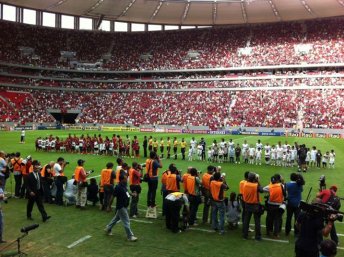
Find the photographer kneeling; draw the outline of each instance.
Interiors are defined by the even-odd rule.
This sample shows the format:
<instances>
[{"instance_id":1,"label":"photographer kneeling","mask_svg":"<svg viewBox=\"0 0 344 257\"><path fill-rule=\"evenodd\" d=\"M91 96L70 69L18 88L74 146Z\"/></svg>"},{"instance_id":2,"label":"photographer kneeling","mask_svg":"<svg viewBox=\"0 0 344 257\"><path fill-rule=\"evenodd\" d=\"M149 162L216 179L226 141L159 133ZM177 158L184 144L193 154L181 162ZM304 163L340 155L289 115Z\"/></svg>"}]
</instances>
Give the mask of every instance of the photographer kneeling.
<instances>
[{"instance_id":1,"label":"photographer kneeling","mask_svg":"<svg viewBox=\"0 0 344 257\"><path fill-rule=\"evenodd\" d=\"M337 218L337 214L330 214L327 218L328 220L326 225L324 225L325 220L324 219L325 210L320 209L321 200L318 198L316 198L311 205L301 202L300 206L302 210L300 214L297 219L296 226L299 231L299 236L295 243L295 249L296 257L319 257L319 246L322 240L323 236L327 237L332 229L334 222Z\"/></svg>"},{"instance_id":2,"label":"photographer kneeling","mask_svg":"<svg viewBox=\"0 0 344 257\"><path fill-rule=\"evenodd\" d=\"M166 228L171 230L172 232L177 233L181 232L181 231L178 225L179 224L180 212L181 208L183 205L185 206L188 213L189 213L189 202L186 194L179 192L174 192L169 194L168 194L165 199L166 199Z\"/></svg>"}]
</instances>

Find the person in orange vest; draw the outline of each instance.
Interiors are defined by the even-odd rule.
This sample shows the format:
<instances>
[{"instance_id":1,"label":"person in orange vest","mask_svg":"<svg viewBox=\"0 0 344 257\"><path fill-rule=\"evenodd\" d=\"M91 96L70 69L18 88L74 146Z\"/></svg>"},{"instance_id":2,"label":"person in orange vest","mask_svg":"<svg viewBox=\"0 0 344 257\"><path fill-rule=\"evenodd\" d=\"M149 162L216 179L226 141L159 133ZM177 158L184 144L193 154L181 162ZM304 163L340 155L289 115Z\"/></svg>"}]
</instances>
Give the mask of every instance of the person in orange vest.
<instances>
[{"instance_id":1,"label":"person in orange vest","mask_svg":"<svg viewBox=\"0 0 344 257\"><path fill-rule=\"evenodd\" d=\"M15 157L10 161L13 168L13 172L15 183L15 198L19 198L20 196L20 191L22 183L22 167L21 162L22 164L22 158L20 158L20 152L16 152L15 155Z\"/></svg>"},{"instance_id":2,"label":"person in orange vest","mask_svg":"<svg viewBox=\"0 0 344 257\"><path fill-rule=\"evenodd\" d=\"M259 183L259 176L251 171L248 175L248 179L246 183L244 183L243 188L243 198L245 205L245 211L243 229L243 238L248 239L249 226L252 214L253 214L255 223L255 238L257 241L261 241L261 228L260 219L261 215L260 210L260 198L259 194L264 192L262 188Z\"/></svg>"},{"instance_id":3,"label":"person in orange vest","mask_svg":"<svg viewBox=\"0 0 344 257\"><path fill-rule=\"evenodd\" d=\"M129 213L129 217L136 218L138 215L138 208L137 208L139 200L139 196L141 192L141 181L142 173L141 175L142 167L137 162L133 162L132 164L132 168L129 169L129 174L130 190L132 194Z\"/></svg>"},{"instance_id":4,"label":"person in orange vest","mask_svg":"<svg viewBox=\"0 0 344 257\"><path fill-rule=\"evenodd\" d=\"M23 183L21 188L20 197L21 198L28 198L27 185L29 172L30 174L33 170L32 161L32 157L29 155L27 158L22 161L22 169Z\"/></svg>"},{"instance_id":5,"label":"person in orange vest","mask_svg":"<svg viewBox=\"0 0 344 257\"><path fill-rule=\"evenodd\" d=\"M210 183L210 191L212 199L212 228L216 231L218 231L220 235L224 234L225 210L225 191L229 189L224 176L222 176L220 172L217 172L213 174L213 179ZM218 213L219 215L219 221L218 218Z\"/></svg>"},{"instance_id":6,"label":"person in orange vest","mask_svg":"<svg viewBox=\"0 0 344 257\"><path fill-rule=\"evenodd\" d=\"M186 210L186 212L189 212L189 202L186 194L179 192L174 192L169 194L168 194L165 199L167 207L166 216L166 228L170 230L174 233L178 233L181 232L179 225L180 215L180 211L183 205L185 206Z\"/></svg>"},{"instance_id":7,"label":"person in orange vest","mask_svg":"<svg viewBox=\"0 0 344 257\"><path fill-rule=\"evenodd\" d=\"M264 191L269 193L267 204L266 228L268 237L273 233L273 237L278 240L281 229L282 221L282 216L284 211L281 207L285 200L285 191L284 186L281 182L281 177L279 174L275 174L271 179L271 183L267 186L263 188Z\"/></svg>"},{"instance_id":8,"label":"person in orange vest","mask_svg":"<svg viewBox=\"0 0 344 257\"><path fill-rule=\"evenodd\" d=\"M187 189L189 198L190 206L190 210L189 225L192 226L197 226L197 223L195 223L196 219L196 216L199 204L201 203L200 191L201 181L198 175L198 171L194 168L190 168L190 176L187 177Z\"/></svg>"},{"instance_id":9,"label":"person in orange vest","mask_svg":"<svg viewBox=\"0 0 344 257\"><path fill-rule=\"evenodd\" d=\"M116 163L117 161L117 166L115 172L115 181L117 185L120 181L119 182L120 174L121 169L122 171L123 159L121 158L117 158Z\"/></svg>"},{"instance_id":10,"label":"person in orange vest","mask_svg":"<svg viewBox=\"0 0 344 257\"><path fill-rule=\"evenodd\" d=\"M44 194L44 202L47 203L52 203L51 188L51 186L53 182L53 174L52 170L54 165L54 162L52 161L48 164L44 165L42 169L41 170L42 183Z\"/></svg>"},{"instance_id":11,"label":"person in orange vest","mask_svg":"<svg viewBox=\"0 0 344 257\"><path fill-rule=\"evenodd\" d=\"M167 175L166 184L166 189L168 193L168 194L174 192L178 192L180 191L180 187L179 183L181 182L181 177L178 170L174 164L169 166L170 173L171 174Z\"/></svg>"},{"instance_id":12,"label":"person in orange vest","mask_svg":"<svg viewBox=\"0 0 344 257\"><path fill-rule=\"evenodd\" d=\"M165 198L168 194L168 192L166 188L167 178L170 173L170 169L171 165L173 166L174 164L170 164L169 169L167 170L162 173L161 182L161 193L163 198L162 205L162 216L165 216L166 212L166 203Z\"/></svg>"},{"instance_id":13,"label":"person in orange vest","mask_svg":"<svg viewBox=\"0 0 344 257\"><path fill-rule=\"evenodd\" d=\"M203 215L202 220L203 224L207 223L208 222L209 212L211 204L210 199L210 183L213 175L216 171L216 167L209 165L207 168L207 173L205 173L202 177L202 195L204 196L204 200Z\"/></svg>"},{"instance_id":14,"label":"person in orange vest","mask_svg":"<svg viewBox=\"0 0 344 257\"><path fill-rule=\"evenodd\" d=\"M187 177L190 176L190 171L192 167L188 167L186 173L184 173L181 180L183 183L184 193L187 194L188 194L187 183Z\"/></svg>"},{"instance_id":15,"label":"person in orange vest","mask_svg":"<svg viewBox=\"0 0 344 257\"><path fill-rule=\"evenodd\" d=\"M103 202L101 210L105 210L109 211L111 210L111 206L109 206L110 200L113 193L114 187L114 180L116 176L115 172L113 169L114 164L111 162L110 162L106 164L106 168L104 169L102 169L101 173L100 188L102 188L104 192L104 195Z\"/></svg>"},{"instance_id":16,"label":"person in orange vest","mask_svg":"<svg viewBox=\"0 0 344 257\"><path fill-rule=\"evenodd\" d=\"M244 174L244 179L239 182L239 193L238 198L241 204L242 208L242 223L244 222L245 208L245 204L243 198L243 189L246 182L247 182L248 176L250 172L248 171L247 170Z\"/></svg>"},{"instance_id":17,"label":"person in orange vest","mask_svg":"<svg viewBox=\"0 0 344 257\"><path fill-rule=\"evenodd\" d=\"M85 207L87 200L87 185L88 187L87 180L87 176L90 174L85 171L84 166L85 161L81 159L80 158L77 162L77 166L74 172L74 177L77 184L76 204L76 208L85 209Z\"/></svg>"},{"instance_id":18,"label":"person in orange vest","mask_svg":"<svg viewBox=\"0 0 344 257\"><path fill-rule=\"evenodd\" d=\"M150 153L150 158L146 160L146 173L148 177L148 185L147 202L147 206L152 208L156 206L155 201L156 196L156 192L158 185L158 174L159 168L162 168L162 163L157 154L153 151L151 152Z\"/></svg>"}]
</instances>

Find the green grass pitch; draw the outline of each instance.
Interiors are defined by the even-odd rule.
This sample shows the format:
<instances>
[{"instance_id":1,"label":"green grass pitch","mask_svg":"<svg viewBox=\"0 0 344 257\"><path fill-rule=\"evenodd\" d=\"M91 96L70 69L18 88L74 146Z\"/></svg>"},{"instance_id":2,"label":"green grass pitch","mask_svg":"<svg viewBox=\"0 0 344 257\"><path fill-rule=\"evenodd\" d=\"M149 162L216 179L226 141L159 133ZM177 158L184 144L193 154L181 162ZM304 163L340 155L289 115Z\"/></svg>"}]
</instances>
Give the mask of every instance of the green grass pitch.
<instances>
[{"instance_id":1,"label":"green grass pitch","mask_svg":"<svg viewBox=\"0 0 344 257\"><path fill-rule=\"evenodd\" d=\"M143 188L140 198L140 216L137 220L131 222L133 233L140 239L135 243L127 242L124 230L120 222L113 230L114 236L110 237L105 235L103 230L114 214L99 211L97 207L88 206L84 212L71 206L67 207L61 207L45 204L46 211L53 217L46 223L42 223L37 207L34 207L33 216L34 222L26 220L26 200L20 199L9 199L9 204L3 204L4 222L4 238L8 243L21 235L20 228L34 223L40 224L39 228L30 232L28 237L24 238L22 242L22 250L31 256L40 257L54 257L61 256L68 257L81 256L85 257L106 256L210 256L285 257L294 256L294 238L292 234L288 237L281 233L281 242L266 241L258 242L253 240L243 241L241 234L241 229L228 231L222 236L212 232L209 225L199 225L196 230L189 230L180 234L173 234L165 229L164 222L161 215L156 219L144 219L144 213L146 200L147 186L143 183ZM303 196L304 200L312 186L311 199L317 193L319 186L318 179L322 174L326 175L327 187L334 183L339 187L339 196L344 196L344 177L341 170L344 165L344 140L340 139L240 136L172 134L156 133L81 131L52 131L26 131L26 144L19 144L20 132L0 132L0 149L8 153L19 151L23 157L30 155L41 161L42 165L61 156L71 163L66 169L66 173L69 178L74 171L77 159L86 159L85 168L95 170L94 176L98 175L107 162L111 161L115 162L116 157L78 154L35 152L34 141L38 136L45 136L52 135L64 138L70 133L78 135L100 133L103 137L115 133L124 137L127 133L131 138L136 134L140 142L142 156L142 143L144 135L151 135L157 139L177 136L179 142L183 136L188 143L193 135L198 140L203 136L209 146L214 138L219 142L224 136L226 141L230 138L241 145L245 139L250 143L255 144L259 138L264 143L275 144L279 141L288 141L290 145L295 142L304 143L309 147L315 145L324 152L334 149L336 153L336 169L319 169L313 168L303 174L306 181ZM250 165L221 163L216 165L221 165L230 188L227 194L232 191L238 192L238 185L245 171L249 170L259 173L262 186L267 185L271 176L276 173L280 173L288 181L291 172L295 172L297 168L288 168ZM209 163L198 161L182 161L179 154L178 160L163 160L163 167L159 173L166 169L171 162L175 162L179 170L185 171L188 166L192 166L204 172ZM84 236L91 236L91 238L71 248L66 247ZM344 234L344 223L336 222L337 234ZM136 159L128 158L124 160L130 164L135 160L142 163L146 160L142 158ZM157 193L158 211L161 211L161 196L159 190ZM11 180L8 179L6 191L11 191ZM339 249L337 256L344 256L344 250ZM204 205L200 205L198 214L200 218ZM265 226L265 214L260 221ZM343 237L339 236L340 244L344 243ZM262 234L265 238L265 228L262 226ZM1 244L0 249L9 244ZM8 249L15 249L14 245Z\"/></svg>"}]
</instances>

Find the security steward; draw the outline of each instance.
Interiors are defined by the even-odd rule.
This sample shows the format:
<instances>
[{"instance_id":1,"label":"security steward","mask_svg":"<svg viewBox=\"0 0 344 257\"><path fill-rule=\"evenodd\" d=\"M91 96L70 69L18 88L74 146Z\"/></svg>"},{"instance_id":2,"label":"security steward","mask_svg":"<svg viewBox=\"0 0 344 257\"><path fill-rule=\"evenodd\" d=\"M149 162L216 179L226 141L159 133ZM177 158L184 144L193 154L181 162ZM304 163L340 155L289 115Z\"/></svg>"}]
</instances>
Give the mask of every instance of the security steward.
<instances>
[{"instance_id":1,"label":"security steward","mask_svg":"<svg viewBox=\"0 0 344 257\"><path fill-rule=\"evenodd\" d=\"M224 204L225 196L225 191L229 189L224 177L222 177L220 172L217 172L213 174L213 179L210 183L210 191L212 199L212 228L217 231L222 235L224 232L225 206L225 202ZM218 218L218 213L219 215L219 221Z\"/></svg>"},{"instance_id":2,"label":"security steward","mask_svg":"<svg viewBox=\"0 0 344 257\"><path fill-rule=\"evenodd\" d=\"M183 205L184 205L187 212L189 212L189 202L186 194L179 192L175 192L168 194L165 199L167 207L166 214L166 228L171 230L173 233L177 233L181 232L181 231L178 225L179 223L180 215L180 211Z\"/></svg>"},{"instance_id":3,"label":"security steward","mask_svg":"<svg viewBox=\"0 0 344 257\"><path fill-rule=\"evenodd\" d=\"M248 176L248 181L244 184L243 189L243 199L245 203L245 211L243 229L243 238L248 240L248 235L250 220L252 215L254 216L255 226L255 239L261 242L261 228L260 219L261 215L260 210L260 198L259 193L263 193L263 189L260 185L258 176L254 173L250 172Z\"/></svg>"},{"instance_id":4,"label":"security steward","mask_svg":"<svg viewBox=\"0 0 344 257\"><path fill-rule=\"evenodd\" d=\"M284 201L285 197L284 185L281 183L279 174L275 174L271 179L271 183L262 190L269 193L267 201L267 210L266 223L267 235L270 236L273 232L273 237L278 240L281 229L283 209L280 208Z\"/></svg>"}]
</instances>

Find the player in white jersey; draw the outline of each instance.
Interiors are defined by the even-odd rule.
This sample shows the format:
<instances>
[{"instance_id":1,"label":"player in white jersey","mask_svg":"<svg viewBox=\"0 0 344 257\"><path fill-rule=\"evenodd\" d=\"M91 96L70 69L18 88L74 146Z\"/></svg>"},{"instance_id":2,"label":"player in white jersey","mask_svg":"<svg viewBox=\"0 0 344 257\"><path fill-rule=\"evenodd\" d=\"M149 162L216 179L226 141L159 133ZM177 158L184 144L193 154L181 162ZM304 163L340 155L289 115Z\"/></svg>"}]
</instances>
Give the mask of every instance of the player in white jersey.
<instances>
[{"instance_id":1,"label":"player in white jersey","mask_svg":"<svg viewBox=\"0 0 344 257\"><path fill-rule=\"evenodd\" d=\"M329 168L334 168L335 163L335 159L336 155L333 149L332 149L329 155Z\"/></svg>"},{"instance_id":2,"label":"player in white jersey","mask_svg":"<svg viewBox=\"0 0 344 257\"><path fill-rule=\"evenodd\" d=\"M276 164L277 154L277 150L275 146L276 145L272 145L271 152L271 162L270 162L272 166L275 166Z\"/></svg>"},{"instance_id":3,"label":"player in white jersey","mask_svg":"<svg viewBox=\"0 0 344 257\"><path fill-rule=\"evenodd\" d=\"M311 167L315 167L316 165L316 159L317 151L315 146L313 146L311 152L311 156L310 165Z\"/></svg>"},{"instance_id":4,"label":"player in white jersey","mask_svg":"<svg viewBox=\"0 0 344 257\"><path fill-rule=\"evenodd\" d=\"M210 146L207 153L208 153L208 162L212 162L213 160L213 150Z\"/></svg>"},{"instance_id":5,"label":"player in white jersey","mask_svg":"<svg viewBox=\"0 0 344 257\"><path fill-rule=\"evenodd\" d=\"M296 151L294 144L291 148L291 166L293 167L296 162L297 158L297 149Z\"/></svg>"},{"instance_id":6,"label":"player in white jersey","mask_svg":"<svg viewBox=\"0 0 344 257\"><path fill-rule=\"evenodd\" d=\"M222 147L220 147L218 152L219 162L219 163L223 163L224 153L224 146Z\"/></svg>"},{"instance_id":7,"label":"player in white jersey","mask_svg":"<svg viewBox=\"0 0 344 257\"><path fill-rule=\"evenodd\" d=\"M249 164L254 164L255 156L255 148L251 145L250 144L249 153Z\"/></svg>"},{"instance_id":8,"label":"player in white jersey","mask_svg":"<svg viewBox=\"0 0 344 257\"><path fill-rule=\"evenodd\" d=\"M292 154L291 153L290 146L288 146L286 153L286 166L288 167L292 167L291 156Z\"/></svg>"},{"instance_id":9,"label":"player in white jersey","mask_svg":"<svg viewBox=\"0 0 344 257\"><path fill-rule=\"evenodd\" d=\"M244 154L246 153L246 149L247 151L249 148L249 143L248 145L247 140L244 140L244 143L242 145L242 153L244 158Z\"/></svg>"},{"instance_id":10,"label":"player in white jersey","mask_svg":"<svg viewBox=\"0 0 344 257\"><path fill-rule=\"evenodd\" d=\"M244 152L243 150L243 155L244 163L247 164L249 163L249 148L247 148Z\"/></svg>"},{"instance_id":11,"label":"player in white jersey","mask_svg":"<svg viewBox=\"0 0 344 257\"><path fill-rule=\"evenodd\" d=\"M263 149L263 145L260 140L259 138L256 144L256 152L260 147L261 151Z\"/></svg>"},{"instance_id":12,"label":"player in white jersey","mask_svg":"<svg viewBox=\"0 0 344 257\"><path fill-rule=\"evenodd\" d=\"M231 138L227 144L230 149L232 147L235 148L235 144ZM246 143L246 140L245 141Z\"/></svg>"},{"instance_id":13,"label":"player in white jersey","mask_svg":"<svg viewBox=\"0 0 344 257\"><path fill-rule=\"evenodd\" d=\"M255 153L255 164L257 165L261 165L262 151L262 149L260 148L258 148Z\"/></svg>"},{"instance_id":14,"label":"player in white jersey","mask_svg":"<svg viewBox=\"0 0 344 257\"><path fill-rule=\"evenodd\" d=\"M279 145L277 145L276 150L276 161L277 159L276 164L278 166L282 166L282 165L283 149L284 148Z\"/></svg>"},{"instance_id":15,"label":"player in white jersey","mask_svg":"<svg viewBox=\"0 0 344 257\"><path fill-rule=\"evenodd\" d=\"M285 142L282 146L284 152L287 152L289 146L290 149L290 146L286 140Z\"/></svg>"},{"instance_id":16,"label":"player in white jersey","mask_svg":"<svg viewBox=\"0 0 344 257\"><path fill-rule=\"evenodd\" d=\"M307 148L306 157L306 165L309 166L311 159L311 152L309 148Z\"/></svg>"},{"instance_id":17,"label":"player in white jersey","mask_svg":"<svg viewBox=\"0 0 344 257\"><path fill-rule=\"evenodd\" d=\"M268 165L270 165L271 153L271 149L266 147L265 147L264 151L265 159L265 163Z\"/></svg>"},{"instance_id":18,"label":"player in white jersey","mask_svg":"<svg viewBox=\"0 0 344 257\"><path fill-rule=\"evenodd\" d=\"M99 145L97 140L95 140L94 143L94 154L98 154L99 152Z\"/></svg>"},{"instance_id":19,"label":"player in white jersey","mask_svg":"<svg viewBox=\"0 0 344 257\"><path fill-rule=\"evenodd\" d=\"M203 148L201 144L198 144L197 147L197 155L200 161L201 159L202 161L202 154Z\"/></svg>"},{"instance_id":20,"label":"player in white jersey","mask_svg":"<svg viewBox=\"0 0 344 257\"><path fill-rule=\"evenodd\" d=\"M327 151L326 153L322 155L322 166L323 168L327 168L327 164L329 159L329 152Z\"/></svg>"},{"instance_id":21,"label":"player in white jersey","mask_svg":"<svg viewBox=\"0 0 344 257\"><path fill-rule=\"evenodd\" d=\"M224 138L222 138L220 143L219 144L220 148L223 148L224 147L226 143Z\"/></svg>"},{"instance_id":22,"label":"player in white jersey","mask_svg":"<svg viewBox=\"0 0 344 257\"><path fill-rule=\"evenodd\" d=\"M287 165L287 152L284 152L282 147L282 156L281 165L282 167L286 167Z\"/></svg>"},{"instance_id":23,"label":"player in white jersey","mask_svg":"<svg viewBox=\"0 0 344 257\"><path fill-rule=\"evenodd\" d=\"M223 149L224 151L224 158L223 156L224 162L228 162L229 147L228 146L226 142Z\"/></svg>"},{"instance_id":24,"label":"player in white jersey","mask_svg":"<svg viewBox=\"0 0 344 257\"><path fill-rule=\"evenodd\" d=\"M192 154L192 155L196 154L197 150L196 152L197 144L197 142L193 136L192 139L190 141L190 145L189 154L191 150Z\"/></svg>"}]
</instances>

